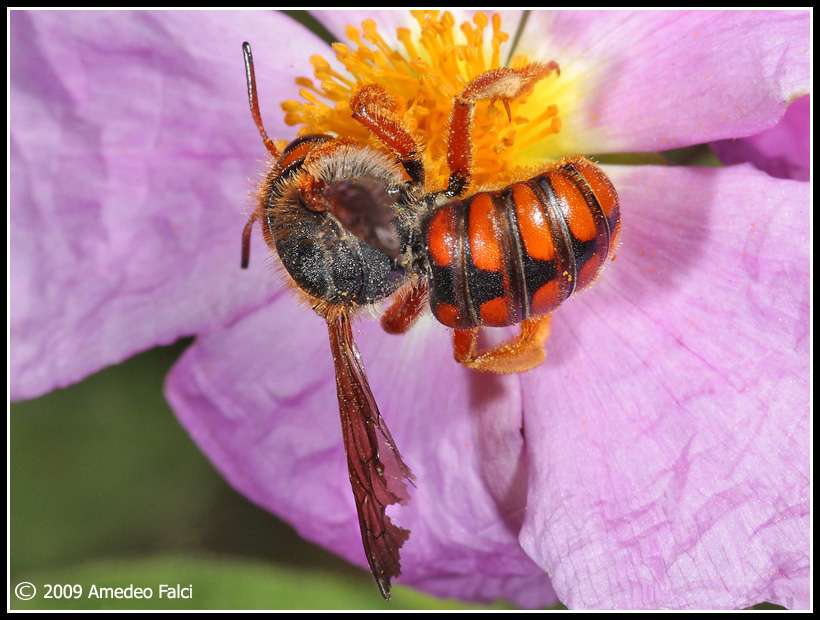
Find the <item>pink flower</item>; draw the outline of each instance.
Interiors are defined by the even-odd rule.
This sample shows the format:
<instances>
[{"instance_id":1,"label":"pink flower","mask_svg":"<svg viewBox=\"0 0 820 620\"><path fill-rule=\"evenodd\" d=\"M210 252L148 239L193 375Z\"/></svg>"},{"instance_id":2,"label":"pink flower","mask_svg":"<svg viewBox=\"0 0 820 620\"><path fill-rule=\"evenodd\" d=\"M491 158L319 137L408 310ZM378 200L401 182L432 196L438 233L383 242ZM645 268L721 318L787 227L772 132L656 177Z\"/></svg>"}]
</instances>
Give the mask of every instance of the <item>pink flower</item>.
<instances>
[{"instance_id":1,"label":"pink flower","mask_svg":"<svg viewBox=\"0 0 820 620\"><path fill-rule=\"evenodd\" d=\"M418 481L410 505L390 510L394 520L413 533L402 549L402 584L469 600L509 599L528 608L560 601L572 608L739 608L767 600L792 608L809 608L809 185L775 178L748 166L703 169L655 166L607 167L621 198L623 232L618 257L589 292L569 301L555 314L545 364L526 374L501 377L472 373L453 362L447 330L428 317L402 339L384 334L375 322L359 322L356 336L381 413ZM239 270L239 239L250 206L248 178L260 171L265 153L247 110L240 43L252 41L266 130L277 138L293 137L274 104L299 96L293 78L307 74L311 54L329 55L325 44L281 13L151 12L11 13L11 396L23 400L73 382L146 348L192 334L198 336L168 378L167 395L185 428L223 474L242 494L288 520L305 536L362 565L364 561L339 431L332 366L323 321L298 305L272 273L262 239L254 238L250 271ZM559 63L564 73L579 75L577 105L563 108L562 148L568 153L636 153L755 135L779 123L791 102L809 93L809 12L532 13L515 52ZM315 16L335 34L372 14L333 11ZM407 17L391 12L372 15L384 35ZM507 15L504 29L515 33L515 15Z\"/></svg>"},{"instance_id":2,"label":"pink flower","mask_svg":"<svg viewBox=\"0 0 820 620\"><path fill-rule=\"evenodd\" d=\"M778 178L790 178L808 182L810 175L810 96L806 95L793 103L788 109L778 125L746 138L724 140L713 143L711 147L724 163L731 164L750 162L756 167Z\"/></svg>"}]
</instances>

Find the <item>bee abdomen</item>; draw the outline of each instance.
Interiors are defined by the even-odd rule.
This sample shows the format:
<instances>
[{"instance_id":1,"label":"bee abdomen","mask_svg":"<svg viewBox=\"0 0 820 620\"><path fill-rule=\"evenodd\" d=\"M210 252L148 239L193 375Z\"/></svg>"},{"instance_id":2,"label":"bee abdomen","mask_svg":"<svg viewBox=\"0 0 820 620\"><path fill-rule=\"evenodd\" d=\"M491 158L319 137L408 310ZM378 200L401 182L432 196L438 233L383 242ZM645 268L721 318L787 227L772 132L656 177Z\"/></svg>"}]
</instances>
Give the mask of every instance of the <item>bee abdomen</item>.
<instances>
[{"instance_id":1,"label":"bee abdomen","mask_svg":"<svg viewBox=\"0 0 820 620\"><path fill-rule=\"evenodd\" d=\"M496 327L513 325L531 316L550 313L572 294L585 288L593 282L615 246L620 226L618 197L607 176L593 163L583 158L563 161L529 180L515 183L501 190L478 193L468 198L446 204L434 211L424 222L423 229L429 267L431 309L440 322L453 328L468 328L483 325Z\"/></svg>"}]
</instances>

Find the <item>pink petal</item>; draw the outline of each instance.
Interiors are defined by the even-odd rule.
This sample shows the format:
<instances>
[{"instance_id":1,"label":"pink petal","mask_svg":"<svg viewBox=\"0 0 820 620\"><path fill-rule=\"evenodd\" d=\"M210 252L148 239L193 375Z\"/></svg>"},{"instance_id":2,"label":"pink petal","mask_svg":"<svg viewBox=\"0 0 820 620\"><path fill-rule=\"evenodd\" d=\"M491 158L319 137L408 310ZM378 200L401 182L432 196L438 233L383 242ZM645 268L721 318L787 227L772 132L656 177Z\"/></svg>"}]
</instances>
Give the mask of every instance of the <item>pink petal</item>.
<instances>
[{"instance_id":1,"label":"pink petal","mask_svg":"<svg viewBox=\"0 0 820 620\"><path fill-rule=\"evenodd\" d=\"M279 101L297 93L292 78L305 71L305 57L328 47L284 15L273 12L14 12L11 16L11 353L12 399L28 398L70 383L155 344L166 343L224 320L268 298L277 286L262 265L265 252L257 238L254 250L257 268L245 274L238 271L241 231L252 205L252 182L266 154L248 110L241 43L250 39L256 53L261 101L268 131L275 136L294 135L283 124ZM282 45L282 40L299 41L299 45Z\"/></svg>"},{"instance_id":2,"label":"pink petal","mask_svg":"<svg viewBox=\"0 0 820 620\"><path fill-rule=\"evenodd\" d=\"M748 162L771 175L780 178L790 178L807 182L810 178L810 127L811 115L810 95L797 100L790 106L778 125L748 138L720 141L710 145L722 161L727 164L734 164Z\"/></svg>"},{"instance_id":3,"label":"pink petal","mask_svg":"<svg viewBox=\"0 0 820 620\"><path fill-rule=\"evenodd\" d=\"M766 600L792 608L808 608L809 534L809 192L806 184L773 180L747 166L731 169L642 168L613 176L622 198L624 233L617 261L603 274L596 290L566 304L555 319L546 363L523 380L527 452L530 458L529 497L521 541L528 554L551 575L560 600L572 608L743 608Z\"/></svg>"},{"instance_id":4,"label":"pink petal","mask_svg":"<svg viewBox=\"0 0 820 620\"><path fill-rule=\"evenodd\" d=\"M564 125L559 137L567 152L597 153L662 150L721 139L752 135L775 125L791 102L809 92L809 11L757 11L704 11L550 12L536 11L531 14L517 51L537 59L558 61L563 71L559 82L577 89L577 105L559 110Z\"/></svg>"},{"instance_id":5,"label":"pink petal","mask_svg":"<svg viewBox=\"0 0 820 620\"><path fill-rule=\"evenodd\" d=\"M481 600L502 596L532 608L555 600L543 570L553 576L560 600L573 607L739 607L767 600L801 608L807 559L808 294L805 184L775 181L749 170L643 169L614 171L624 201L624 245L596 287L558 312L546 365L524 376L501 377L471 373L452 362L447 331L428 319L402 339L384 335L375 323L363 323L357 337L379 407L418 483L409 505L391 511L398 523L413 532L402 550L403 573L399 581L442 595ZM230 482L242 493L292 522L304 536L364 565L340 437L331 365L323 322L284 296L271 305L197 341L170 375L167 394L184 425ZM520 543L541 568L524 559L516 540L520 529ZM527 442L519 433L523 409ZM745 566L738 558L751 549Z\"/></svg>"}]
</instances>

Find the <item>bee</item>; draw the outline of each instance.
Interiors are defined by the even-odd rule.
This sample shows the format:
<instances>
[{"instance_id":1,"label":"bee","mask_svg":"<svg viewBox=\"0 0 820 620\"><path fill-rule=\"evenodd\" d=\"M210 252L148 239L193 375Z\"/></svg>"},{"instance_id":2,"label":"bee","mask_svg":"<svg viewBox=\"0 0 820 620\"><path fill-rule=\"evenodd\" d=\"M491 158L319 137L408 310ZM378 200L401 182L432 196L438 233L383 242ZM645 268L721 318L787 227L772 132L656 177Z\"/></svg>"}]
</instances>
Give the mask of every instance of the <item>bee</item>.
<instances>
[{"instance_id":1,"label":"bee","mask_svg":"<svg viewBox=\"0 0 820 620\"><path fill-rule=\"evenodd\" d=\"M242 235L242 268L248 266L250 234L259 220L265 241L280 260L298 294L327 322L345 449L366 558L384 598L389 600L391 579L401 574L399 551L410 533L392 523L385 510L389 505L408 501L407 485L414 480L378 410L349 323L359 309L395 298L380 320L387 333L406 333L428 306L437 320L453 330L454 359L472 369L501 373L524 372L543 362L552 312L567 298L591 285L614 250L620 229L619 201L612 183L601 169L583 157L565 158L499 189L471 188L471 125L477 101L501 102L510 117L509 102L528 94L537 82L560 68L554 62L491 70L476 77L454 99L449 128L447 158L450 174L446 189L427 192L421 146L397 117L395 97L381 84L362 85L350 98L351 115L374 135L384 149L327 134L303 135L279 152L263 127L257 96L253 60L249 43L243 45L250 111L272 162L258 193L258 203ZM479 328L519 325L521 333L509 341L481 352L477 347Z\"/></svg>"}]
</instances>

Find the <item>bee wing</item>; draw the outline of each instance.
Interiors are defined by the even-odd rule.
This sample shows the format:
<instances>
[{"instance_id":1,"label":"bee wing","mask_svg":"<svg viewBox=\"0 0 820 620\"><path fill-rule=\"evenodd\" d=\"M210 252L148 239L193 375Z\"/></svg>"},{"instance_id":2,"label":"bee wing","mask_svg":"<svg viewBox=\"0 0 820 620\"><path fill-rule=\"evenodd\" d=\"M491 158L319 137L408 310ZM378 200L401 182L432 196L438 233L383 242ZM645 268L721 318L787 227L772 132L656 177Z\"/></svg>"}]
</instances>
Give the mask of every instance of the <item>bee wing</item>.
<instances>
[{"instance_id":1,"label":"bee wing","mask_svg":"<svg viewBox=\"0 0 820 620\"><path fill-rule=\"evenodd\" d=\"M410 532L393 524L386 514L386 506L396 503L405 504L409 498L404 478L412 483L414 477L402 459L382 418L370 389L361 357L354 341L348 316L342 312L336 319L328 319L328 328L335 371L339 406L350 480L355 498L364 548L372 572L385 599L389 599L391 579L400 574L399 550L408 537Z\"/></svg>"}]
</instances>

